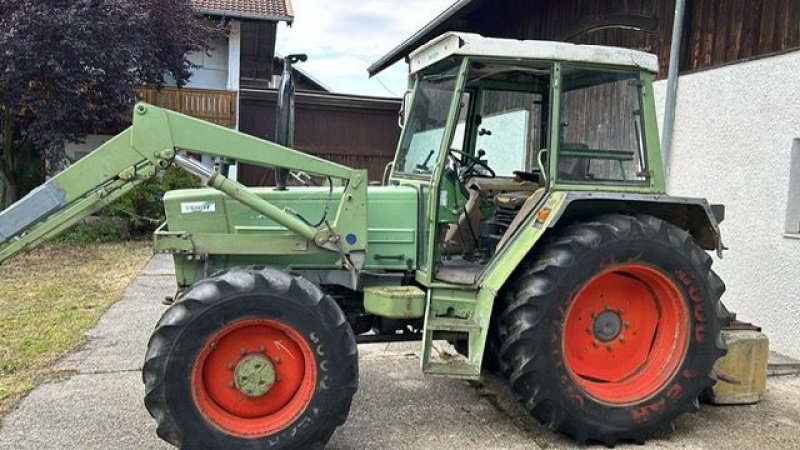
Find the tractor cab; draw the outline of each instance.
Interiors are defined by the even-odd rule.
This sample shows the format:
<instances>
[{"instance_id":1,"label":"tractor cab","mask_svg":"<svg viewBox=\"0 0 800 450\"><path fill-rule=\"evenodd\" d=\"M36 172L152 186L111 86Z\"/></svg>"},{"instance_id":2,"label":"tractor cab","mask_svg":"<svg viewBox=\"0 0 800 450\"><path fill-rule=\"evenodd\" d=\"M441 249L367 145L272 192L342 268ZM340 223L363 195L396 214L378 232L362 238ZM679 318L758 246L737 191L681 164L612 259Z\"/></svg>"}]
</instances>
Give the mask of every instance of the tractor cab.
<instances>
[{"instance_id":1,"label":"tractor cab","mask_svg":"<svg viewBox=\"0 0 800 450\"><path fill-rule=\"evenodd\" d=\"M424 281L473 286L495 256L511 246L521 227L537 222L532 213L539 211L552 191L619 191L664 192L663 179L652 98L652 75L658 65L654 56L630 50L547 42L497 40L469 34L448 33L410 55L414 90L406 99L403 118L404 129L390 179L391 183L417 186L426 204L420 209L420 278Z\"/></svg>"}]
</instances>

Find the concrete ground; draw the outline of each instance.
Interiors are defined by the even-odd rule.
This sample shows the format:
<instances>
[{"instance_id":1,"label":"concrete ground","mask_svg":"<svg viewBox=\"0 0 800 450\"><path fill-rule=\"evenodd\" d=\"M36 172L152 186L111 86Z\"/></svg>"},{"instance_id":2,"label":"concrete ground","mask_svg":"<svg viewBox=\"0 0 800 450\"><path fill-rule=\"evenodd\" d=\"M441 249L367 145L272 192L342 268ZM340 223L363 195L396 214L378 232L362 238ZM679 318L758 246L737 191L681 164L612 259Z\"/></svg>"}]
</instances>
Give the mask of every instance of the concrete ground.
<instances>
[{"instance_id":1,"label":"concrete ground","mask_svg":"<svg viewBox=\"0 0 800 450\"><path fill-rule=\"evenodd\" d=\"M164 308L159 301L173 290L172 266L169 259L157 256L128 289L123 299L113 307L88 334L88 345L61 361L58 367L64 376L42 384L30 393L3 421L0 430L0 448L22 450L89 449L169 449L156 437L154 423L142 405L143 389L140 371L149 334ZM511 398L498 379L490 378L478 383L427 377L420 373L416 345L402 344L361 346L361 384L348 423L334 435L328 448L338 450L383 449L514 449L573 448L573 444L532 421ZM758 405L735 407L716 407L705 405L699 414L681 417L674 435L651 440L646 447L669 449L800 449L800 378L795 376L770 377L766 399Z\"/></svg>"}]
</instances>

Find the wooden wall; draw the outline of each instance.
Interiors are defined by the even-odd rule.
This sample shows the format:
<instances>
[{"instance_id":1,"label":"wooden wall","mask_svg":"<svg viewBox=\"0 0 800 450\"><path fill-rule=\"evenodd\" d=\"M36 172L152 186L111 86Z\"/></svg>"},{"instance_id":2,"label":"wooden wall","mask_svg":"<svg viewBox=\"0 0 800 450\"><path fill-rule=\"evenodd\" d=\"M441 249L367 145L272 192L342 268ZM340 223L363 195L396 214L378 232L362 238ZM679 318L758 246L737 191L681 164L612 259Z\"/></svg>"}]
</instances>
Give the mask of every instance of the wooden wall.
<instances>
[{"instance_id":1,"label":"wooden wall","mask_svg":"<svg viewBox=\"0 0 800 450\"><path fill-rule=\"evenodd\" d=\"M568 41L579 43L620 46L648 51L658 55L661 66L660 77L666 77L669 59L675 0L557 0L476 0L472 5L420 40L419 44L447 30L474 32L488 36L522 39L538 39ZM682 72L692 71L788 50L800 48L800 0L687 0L682 53Z\"/></svg>"},{"instance_id":2,"label":"wooden wall","mask_svg":"<svg viewBox=\"0 0 800 450\"><path fill-rule=\"evenodd\" d=\"M393 159L399 137L398 114L401 103L399 99L388 99L368 97L357 97L324 93L298 92L296 96L295 125L295 148L350 167L368 169L370 180L377 181L381 179L385 165ZM277 95L274 90L260 91L242 91L240 99L240 131L270 140L274 137L276 117L275 112ZM239 181L246 185L255 186L271 185L274 179L271 170L259 167L243 165L239 172Z\"/></svg>"},{"instance_id":3,"label":"wooden wall","mask_svg":"<svg viewBox=\"0 0 800 450\"><path fill-rule=\"evenodd\" d=\"M264 88L268 86L273 74L273 59L275 55L277 24L273 22L255 21L242 21L241 26L241 64L240 83L242 87Z\"/></svg>"},{"instance_id":4,"label":"wooden wall","mask_svg":"<svg viewBox=\"0 0 800 450\"><path fill-rule=\"evenodd\" d=\"M692 13L687 19L688 46L684 48L684 69L693 70L796 48L800 48L800 0L692 0Z\"/></svg>"}]
</instances>

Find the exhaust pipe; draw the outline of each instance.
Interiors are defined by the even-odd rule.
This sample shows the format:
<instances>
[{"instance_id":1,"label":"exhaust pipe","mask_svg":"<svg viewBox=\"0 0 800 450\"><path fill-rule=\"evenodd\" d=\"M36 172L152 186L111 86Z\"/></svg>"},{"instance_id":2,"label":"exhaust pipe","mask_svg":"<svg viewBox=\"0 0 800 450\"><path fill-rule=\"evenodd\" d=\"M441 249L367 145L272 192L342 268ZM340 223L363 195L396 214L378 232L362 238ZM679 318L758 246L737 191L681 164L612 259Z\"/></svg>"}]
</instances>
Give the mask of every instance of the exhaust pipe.
<instances>
[{"instance_id":1,"label":"exhaust pipe","mask_svg":"<svg viewBox=\"0 0 800 450\"><path fill-rule=\"evenodd\" d=\"M295 96L295 88L293 76L293 64L307 61L307 55L303 54L292 54L284 58L284 68L278 93L276 117L276 129L275 142L289 148L293 148L294 140ZM276 177L276 190L281 191L286 190L286 184L289 173L287 169L276 167L275 175Z\"/></svg>"}]
</instances>

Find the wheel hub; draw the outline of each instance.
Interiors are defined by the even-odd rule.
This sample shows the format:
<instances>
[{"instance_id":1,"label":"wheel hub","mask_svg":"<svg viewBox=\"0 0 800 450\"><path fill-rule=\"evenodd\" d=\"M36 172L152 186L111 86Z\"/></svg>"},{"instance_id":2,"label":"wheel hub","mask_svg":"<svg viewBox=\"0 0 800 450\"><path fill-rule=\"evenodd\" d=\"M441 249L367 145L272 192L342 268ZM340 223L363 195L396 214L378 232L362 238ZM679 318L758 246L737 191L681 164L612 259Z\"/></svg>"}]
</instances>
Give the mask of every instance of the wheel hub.
<instances>
[{"instance_id":1,"label":"wheel hub","mask_svg":"<svg viewBox=\"0 0 800 450\"><path fill-rule=\"evenodd\" d=\"M607 310L596 315L593 326L593 333L598 340L602 342L608 342L612 341L618 337L622 328L622 319L618 312Z\"/></svg>"},{"instance_id":2,"label":"wheel hub","mask_svg":"<svg viewBox=\"0 0 800 450\"><path fill-rule=\"evenodd\" d=\"M666 385L682 362L686 353L690 330L687 300L674 280L660 269L641 264L623 264L603 271L593 277L575 294L565 320L564 337L565 364L576 382L587 394L606 403L629 404L651 396Z\"/></svg>"},{"instance_id":3,"label":"wheel hub","mask_svg":"<svg viewBox=\"0 0 800 450\"><path fill-rule=\"evenodd\" d=\"M234 381L236 387L241 393L250 398L260 397L268 392L276 382L276 375L275 368L271 360L263 354L250 354L243 357L236 366Z\"/></svg>"}]
</instances>

